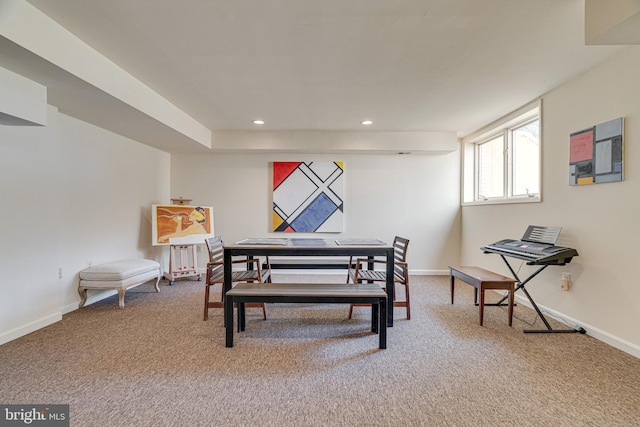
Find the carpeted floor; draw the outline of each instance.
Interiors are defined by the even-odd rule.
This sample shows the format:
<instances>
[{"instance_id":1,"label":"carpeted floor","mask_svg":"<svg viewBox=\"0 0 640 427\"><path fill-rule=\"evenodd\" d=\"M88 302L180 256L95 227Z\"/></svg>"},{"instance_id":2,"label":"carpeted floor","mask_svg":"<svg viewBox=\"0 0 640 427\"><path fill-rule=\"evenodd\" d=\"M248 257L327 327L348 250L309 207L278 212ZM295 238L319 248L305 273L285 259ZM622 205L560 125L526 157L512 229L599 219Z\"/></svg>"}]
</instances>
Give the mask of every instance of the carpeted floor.
<instances>
[{"instance_id":1,"label":"carpeted floor","mask_svg":"<svg viewBox=\"0 0 640 427\"><path fill-rule=\"evenodd\" d=\"M353 320L347 320L348 305L267 305L268 321L262 321L261 309L248 309L247 330L235 337L235 348L225 348L221 310L211 310L209 321L202 321L203 282L177 281L173 287L161 281L161 293L155 293L150 283L128 291L124 310L118 308L117 295L64 316L62 321L0 346L0 404L70 403L71 426L522 426L640 426L640 360L583 334L523 334L535 319L535 312L523 306L515 307L514 327L508 327L506 307L486 307L484 328L478 325L477 308L473 306L473 288L460 283L456 288L456 305L450 303L448 276L414 276L412 280L412 320L406 321L403 309L396 308L394 328L389 329L387 350L379 350L377 336L369 333L369 309L357 306ZM310 280L310 276L274 275L278 281ZM343 281L340 275L317 276L316 281ZM535 328L543 327L538 319Z\"/></svg>"}]
</instances>

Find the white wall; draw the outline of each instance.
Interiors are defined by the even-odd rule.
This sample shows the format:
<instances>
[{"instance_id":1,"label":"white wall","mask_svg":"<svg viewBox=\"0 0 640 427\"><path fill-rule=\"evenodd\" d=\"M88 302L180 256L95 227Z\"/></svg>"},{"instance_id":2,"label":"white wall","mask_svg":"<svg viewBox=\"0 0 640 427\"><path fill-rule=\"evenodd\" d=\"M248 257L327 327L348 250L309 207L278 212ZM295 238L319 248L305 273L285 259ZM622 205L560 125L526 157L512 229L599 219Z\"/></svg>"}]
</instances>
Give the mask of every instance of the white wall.
<instances>
[{"instance_id":1,"label":"white wall","mask_svg":"<svg viewBox=\"0 0 640 427\"><path fill-rule=\"evenodd\" d=\"M428 155L313 155L255 154L173 155L171 161L171 196L194 199L192 203L213 207L215 232L222 235L227 243L250 237L284 236L271 232L271 211L272 161L345 161L345 207L344 232L339 234L321 234L326 238L350 237L377 238L391 242L395 234L410 239L408 262L413 273L431 273L445 271L448 264L458 262L460 249L459 218L459 153ZM311 234L300 234L305 238Z\"/></svg>"},{"instance_id":2,"label":"white wall","mask_svg":"<svg viewBox=\"0 0 640 427\"><path fill-rule=\"evenodd\" d=\"M90 262L97 263L132 257L161 258L160 250L151 246L150 216L152 203L167 203L169 196L170 155L58 113L54 107L48 107L47 126L0 126L0 253L2 277L0 284L0 344L59 320L64 313L78 307L78 272ZM89 291L91 300L96 298L95 291ZM64 274L58 279L59 267Z\"/></svg>"},{"instance_id":3,"label":"white wall","mask_svg":"<svg viewBox=\"0 0 640 427\"><path fill-rule=\"evenodd\" d=\"M538 204L480 206L464 207L462 214L462 262L486 267L507 274L508 270L498 256L483 254L479 246L505 238L520 238L529 224L564 227L558 245L576 248L581 255L565 266L548 268L526 287L537 304L560 314L571 323L582 325L588 333L640 357L640 291L637 269L640 237L640 227L638 218L640 185L638 170L640 155L637 142L640 138L640 81L637 76L640 65L640 47L630 47L622 53L543 97L543 202ZM625 118L624 155L624 182L575 187L568 185L569 133L622 116ZM561 272L571 272L574 285L569 292L561 291L560 284ZM523 279L533 269L523 264L521 270Z\"/></svg>"}]
</instances>

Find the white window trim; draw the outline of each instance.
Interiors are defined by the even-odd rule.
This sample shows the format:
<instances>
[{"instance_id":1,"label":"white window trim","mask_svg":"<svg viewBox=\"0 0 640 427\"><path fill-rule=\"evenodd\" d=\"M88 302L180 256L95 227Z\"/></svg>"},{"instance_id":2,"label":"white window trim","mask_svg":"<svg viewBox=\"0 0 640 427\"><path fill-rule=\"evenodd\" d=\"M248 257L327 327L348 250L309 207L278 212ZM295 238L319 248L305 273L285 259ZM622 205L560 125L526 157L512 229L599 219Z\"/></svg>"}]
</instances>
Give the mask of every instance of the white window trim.
<instances>
[{"instance_id":1,"label":"white window trim","mask_svg":"<svg viewBox=\"0 0 640 427\"><path fill-rule=\"evenodd\" d=\"M526 105L480 129L460 139L461 145L461 206L474 206L504 204L537 203L542 202L542 133L542 98ZM540 140L539 147L540 168L539 181L539 194L527 196L510 196L509 187L513 178L509 175L505 184L505 197L489 198L485 200L474 200L477 193L478 180L476 175L478 171L475 155L475 146L478 142L487 140L498 135L506 129L516 127L529 121L537 116L539 118L541 127L539 136ZM506 175L512 174L511 165L505 164Z\"/></svg>"}]
</instances>

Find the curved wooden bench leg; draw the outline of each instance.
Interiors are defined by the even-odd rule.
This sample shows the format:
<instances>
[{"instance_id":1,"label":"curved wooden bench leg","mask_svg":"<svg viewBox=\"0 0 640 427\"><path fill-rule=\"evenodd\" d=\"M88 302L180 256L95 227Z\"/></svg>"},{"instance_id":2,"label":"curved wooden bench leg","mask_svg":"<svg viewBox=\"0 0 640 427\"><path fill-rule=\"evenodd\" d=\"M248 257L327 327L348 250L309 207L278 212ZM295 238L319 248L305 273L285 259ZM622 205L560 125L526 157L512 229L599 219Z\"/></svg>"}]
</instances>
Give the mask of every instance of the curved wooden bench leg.
<instances>
[{"instance_id":1,"label":"curved wooden bench leg","mask_svg":"<svg viewBox=\"0 0 640 427\"><path fill-rule=\"evenodd\" d=\"M78 290L81 300L78 308L82 308L86 302L87 300L87 289L83 288L79 288Z\"/></svg>"},{"instance_id":2,"label":"curved wooden bench leg","mask_svg":"<svg viewBox=\"0 0 640 427\"><path fill-rule=\"evenodd\" d=\"M161 292L160 291L159 286L160 276L158 276L156 280L155 287L157 293Z\"/></svg>"},{"instance_id":3,"label":"curved wooden bench leg","mask_svg":"<svg viewBox=\"0 0 640 427\"><path fill-rule=\"evenodd\" d=\"M118 289L119 299L119 306L120 308L124 308L124 301L126 290L127 289Z\"/></svg>"}]
</instances>

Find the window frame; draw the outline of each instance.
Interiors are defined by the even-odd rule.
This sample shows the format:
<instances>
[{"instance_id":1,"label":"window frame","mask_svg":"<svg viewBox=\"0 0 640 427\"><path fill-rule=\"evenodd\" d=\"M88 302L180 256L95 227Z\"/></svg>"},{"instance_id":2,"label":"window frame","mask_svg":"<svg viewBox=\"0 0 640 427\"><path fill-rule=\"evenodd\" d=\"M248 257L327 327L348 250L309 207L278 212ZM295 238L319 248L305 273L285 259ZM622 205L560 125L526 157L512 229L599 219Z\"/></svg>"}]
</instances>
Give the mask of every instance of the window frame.
<instances>
[{"instance_id":1,"label":"window frame","mask_svg":"<svg viewBox=\"0 0 640 427\"><path fill-rule=\"evenodd\" d=\"M461 139L461 206L525 203L542 202L542 100L537 100L488 125L481 129ZM538 122L538 193L533 193L522 195L513 195L514 175L513 142L514 131L537 120ZM479 147L483 144L491 141L502 136L503 152L503 180L502 184L503 188L502 195L498 197L487 197L480 194L480 182Z\"/></svg>"}]
</instances>

